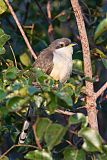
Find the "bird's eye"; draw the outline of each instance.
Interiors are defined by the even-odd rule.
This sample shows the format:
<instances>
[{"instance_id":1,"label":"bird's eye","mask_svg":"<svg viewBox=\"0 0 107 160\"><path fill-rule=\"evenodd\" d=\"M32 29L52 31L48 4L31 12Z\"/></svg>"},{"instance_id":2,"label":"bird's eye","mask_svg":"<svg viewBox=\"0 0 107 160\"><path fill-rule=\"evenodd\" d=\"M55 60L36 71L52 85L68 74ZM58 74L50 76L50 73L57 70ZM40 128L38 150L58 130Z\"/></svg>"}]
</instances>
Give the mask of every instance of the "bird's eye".
<instances>
[{"instance_id":1,"label":"bird's eye","mask_svg":"<svg viewBox=\"0 0 107 160\"><path fill-rule=\"evenodd\" d=\"M60 45L60 47L65 47L65 43L63 42L61 42Z\"/></svg>"}]
</instances>

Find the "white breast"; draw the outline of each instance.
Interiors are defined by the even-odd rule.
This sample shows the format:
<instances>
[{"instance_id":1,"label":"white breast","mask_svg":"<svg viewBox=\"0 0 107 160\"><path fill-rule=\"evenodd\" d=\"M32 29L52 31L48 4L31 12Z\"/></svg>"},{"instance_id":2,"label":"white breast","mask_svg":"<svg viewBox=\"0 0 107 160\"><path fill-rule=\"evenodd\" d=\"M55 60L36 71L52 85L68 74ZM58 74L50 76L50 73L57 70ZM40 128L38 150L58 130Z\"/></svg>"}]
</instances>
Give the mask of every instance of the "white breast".
<instances>
[{"instance_id":1,"label":"white breast","mask_svg":"<svg viewBox=\"0 0 107 160\"><path fill-rule=\"evenodd\" d=\"M50 75L52 77L56 80L58 80L63 83L64 82L66 82L70 76L70 75L72 71L72 58L73 48L71 47L64 47L56 50L55 51L53 54L54 54L53 63L54 64L53 69Z\"/></svg>"}]
</instances>

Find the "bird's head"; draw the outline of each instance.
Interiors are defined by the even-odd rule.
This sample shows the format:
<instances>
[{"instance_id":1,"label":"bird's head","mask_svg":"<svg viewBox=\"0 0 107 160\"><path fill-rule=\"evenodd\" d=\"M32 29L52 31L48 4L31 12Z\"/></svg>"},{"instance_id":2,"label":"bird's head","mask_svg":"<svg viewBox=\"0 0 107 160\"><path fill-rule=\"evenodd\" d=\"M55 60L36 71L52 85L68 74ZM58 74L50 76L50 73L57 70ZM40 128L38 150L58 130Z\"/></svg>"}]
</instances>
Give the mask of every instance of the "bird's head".
<instances>
[{"instance_id":1,"label":"bird's head","mask_svg":"<svg viewBox=\"0 0 107 160\"><path fill-rule=\"evenodd\" d=\"M55 52L57 53L61 52L59 53L62 53L64 52L65 54L65 52L69 54L69 53L72 54L73 54L73 46L78 45L76 43L72 43L70 39L66 38L62 38L58 39L52 42L49 47Z\"/></svg>"}]
</instances>

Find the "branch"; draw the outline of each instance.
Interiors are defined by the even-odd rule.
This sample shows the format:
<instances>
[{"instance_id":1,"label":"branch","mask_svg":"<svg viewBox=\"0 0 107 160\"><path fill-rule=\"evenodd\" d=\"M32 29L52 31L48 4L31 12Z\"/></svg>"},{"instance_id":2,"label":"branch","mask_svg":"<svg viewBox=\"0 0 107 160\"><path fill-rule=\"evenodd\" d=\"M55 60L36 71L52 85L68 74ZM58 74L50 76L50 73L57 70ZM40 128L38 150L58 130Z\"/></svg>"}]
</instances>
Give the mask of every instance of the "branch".
<instances>
[{"instance_id":1,"label":"branch","mask_svg":"<svg viewBox=\"0 0 107 160\"><path fill-rule=\"evenodd\" d=\"M0 156L0 160L4 160L2 159L12 150L16 147L29 147L37 149L38 148L32 145L21 144L17 144L15 145L14 145L5 152Z\"/></svg>"},{"instance_id":2,"label":"branch","mask_svg":"<svg viewBox=\"0 0 107 160\"><path fill-rule=\"evenodd\" d=\"M42 147L37 136L36 131L36 125L34 124L33 123L32 127L35 139L37 146L39 150L42 150Z\"/></svg>"},{"instance_id":3,"label":"branch","mask_svg":"<svg viewBox=\"0 0 107 160\"><path fill-rule=\"evenodd\" d=\"M54 111L57 113L58 113L69 116L76 114L75 113L67 111L63 111L63 110L58 109Z\"/></svg>"},{"instance_id":4,"label":"branch","mask_svg":"<svg viewBox=\"0 0 107 160\"><path fill-rule=\"evenodd\" d=\"M16 15L11 5L10 5L8 0L4 0L10 11L19 29L21 33L28 48L31 54L36 61L37 57L32 48L29 42L27 37L26 36L24 31Z\"/></svg>"},{"instance_id":5,"label":"branch","mask_svg":"<svg viewBox=\"0 0 107 160\"><path fill-rule=\"evenodd\" d=\"M107 81L95 94L95 95L96 100L107 88Z\"/></svg>"},{"instance_id":6,"label":"branch","mask_svg":"<svg viewBox=\"0 0 107 160\"><path fill-rule=\"evenodd\" d=\"M52 18L51 13L51 4L50 0L48 0L47 5L47 13L49 21L48 32L49 38L51 43L54 39L53 32L53 27L51 21Z\"/></svg>"},{"instance_id":7,"label":"branch","mask_svg":"<svg viewBox=\"0 0 107 160\"><path fill-rule=\"evenodd\" d=\"M82 47L83 52L84 68L84 73L85 77L90 77L88 78L92 79L92 69L91 65L90 52L88 40L87 36L84 22L80 6L79 5L78 0L71 0L71 3L73 8L77 23L80 36ZM93 83L88 81L85 81L86 87L86 93L88 93L88 95L86 97L86 107L88 115L88 121L91 127L92 128L98 130L97 116L96 105L96 100L94 94L94 90Z\"/></svg>"}]
</instances>

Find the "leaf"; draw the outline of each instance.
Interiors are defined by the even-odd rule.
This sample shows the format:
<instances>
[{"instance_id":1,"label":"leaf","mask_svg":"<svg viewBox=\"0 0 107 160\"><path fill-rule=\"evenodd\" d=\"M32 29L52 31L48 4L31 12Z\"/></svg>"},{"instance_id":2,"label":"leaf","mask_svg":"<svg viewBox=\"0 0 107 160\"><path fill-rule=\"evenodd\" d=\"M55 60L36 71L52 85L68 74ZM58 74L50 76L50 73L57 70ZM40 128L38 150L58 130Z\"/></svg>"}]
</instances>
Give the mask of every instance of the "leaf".
<instances>
[{"instance_id":1,"label":"leaf","mask_svg":"<svg viewBox=\"0 0 107 160\"><path fill-rule=\"evenodd\" d=\"M15 67L10 67L6 70L5 77L6 75L6 79L14 80L17 76L17 71L19 70Z\"/></svg>"},{"instance_id":2,"label":"leaf","mask_svg":"<svg viewBox=\"0 0 107 160\"><path fill-rule=\"evenodd\" d=\"M37 136L39 139L41 141L46 131L47 127L49 127L49 126L52 122L47 118L39 118L36 123L36 130Z\"/></svg>"},{"instance_id":3,"label":"leaf","mask_svg":"<svg viewBox=\"0 0 107 160\"><path fill-rule=\"evenodd\" d=\"M54 113L54 112L57 107L57 99L55 95L51 93L49 93L50 98L50 102L47 104L47 108L48 110L51 114Z\"/></svg>"},{"instance_id":4,"label":"leaf","mask_svg":"<svg viewBox=\"0 0 107 160\"><path fill-rule=\"evenodd\" d=\"M64 150L63 155L64 153L64 160L85 160L85 152L83 150L79 150L75 148L68 147Z\"/></svg>"},{"instance_id":5,"label":"leaf","mask_svg":"<svg viewBox=\"0 0 107 160\"><path fill-rule=\"evenodd\" d=\"M96 48L94 49L93 50L93 54L94 54L100 57L101 58L107 58L107 57L100 49Z\"/></svg>"},{"instance_id":6,"label":"leaf","mask_svg":"<svg viewBox=\"0 0 107 160\"><path fill-rule=\"evenodd\" d=\"M101 58L103 59L101 59L106 70L107 68L107 59Z\"/></svg>"},{"instance_id":7,"label":"leaf","mask_svg":"<svg viewBox=\"0 0 107 160\"><path fill-rule=\"evenodd\" d=\"M65 102L67 102L65 103L69 106L72 106L73 104L73 102L70 94L66 92L62 91L63 92L59 91L56 91L58 92L54 92L57 97Z\"/></svg>"},{"instance_id":8,"label":"leaf","mask_svg":"<svg viewBox=\"0 0 107 160\"><path fill-rule=\"evenodd\" d=\"M14 97L8 100L7 105L9 107L13 109L18 109L18 106L20 106L20 102L22 99L23 98L17 96L15 97Z\"/></svg>"},{"instance_id":9,"label":"leaf","mask_svg":"<svg viewBox=\"0 0 107 160\"><path fill-rule=\"evenodd\" d=\"M20 60L23 65L27 66L31 65L31 60L27 53L24 53L20 55Z\"/></svg>"},{"instance_id":10,"label":"leaf","mask_svg":"<svg viewBox=\"0 0 107 160\"><path fill-rule=\"evenodd\" d=\"M31 96L35 94L35 93L39 93L40 91L40 89L33 86L29 86L28 89L29 96L30 94Z\"/></svg>"},{"instance_id":11,"label":"leaf","mask_svg":"<svg viewBox=\"0 0 107 160\"><path fill-rule=\"evenodd\" d=\"M107 160L107 145L104 145L103 148L103 153L101 154L102 153L98 154L97 155L98 160Z\"/></svg>"},{"instance_id":12,"label":"leaf","mask_svg":"<svg viewBox=\"0 0 107 160\"><path fill-rule=\"evenodd\" d=\"M4 13L5 12L7 8L6 5L3 0L0 0L0 14Z\"/></svg>"},{"instance_id":13,"label":"leaf","mask_svg":"<svg viewBox=\"0 0 107 160\"><path fill-rule=\"evenodd\" d=\"M39 68L34 68L34 72L35 72L36 79L39 83L43 84L45 79L47 79L48 76Z\"/></svg>"},{"instance_id":14,"label":"leaf","mask_svg":"<svg viewBox=\"0 0 107 160\"><path fill-rule=\"evenodd\" d=\"M4 47L0 47L0 55L4 54L6 50L5 49Z\"/></svg>"},{"instance_id":15,"label":"leaf","mask_svg":"<svg viewBox=\"0 0 107 160\"><path fill-rule=\"evenodd\" d=\"M107 32L107 18L106 18L102 20L97 27L97 28L94 35L94 40L96 41L106 30Z\"/></svg>"},{"instance_id":16,"label":"leaf","mask_svg":"<svg viewBox=\"0 0 107 160\"><path fill-rule=\"evenodd\" d=\"M78 114L71 115L69 118L69 126L71 124L75 124L82 123L82 126L85 127L86 127L88 123L85 115L81 113L76 113Z\"/></svg>"},{"instance_id":17,"label":"leaf","mask_svg":"<svg viewBox=\"0 0 107 160\"><path fill-rule=\"evenodd\" d=\"M8 160L10 159L6 156L2 157L4 158L0 158L0 160Z\"/></svg>"},{"instance_id":18,"label":"leaf","mask_svg":"<svg viewBox=\"0 0 107 160\"><path fill-rule=\"evenodd\" d=\"M0 100L3 100L6 96L6 94L4 90L0 89Z\"/></svg>"},{"instance_id":19,"label":"leaf","mask_svg":"<svg viewBox=\"0 0 107 160\"><path fill-rule=\"evenodd\" d=\"M15 110L20 109L22 105L26 103L29 99L28 97L24 98L23 98L19 96L17 96L10 98L7 102L7 107L9 107L9 109Z\"/></svg>"},{"instance_id":20,"label":"leaf","mask_svg":"<svg viewBox=\"0 0 107 160\"><path fill-rule=\"evenodd\" d=\"M78 135L83 137L84 141L83 146L82 144L82 148L88 152L93 152L97 151L102 152L102 140L99 134L98 133L98 132L91 128L87 127L88 128L82 128L78 133Z\"/></svg>"},{"instance_id":21,"label":"leaf","mask_svg":"<svg viewBox=\"0 0 107 160\"><path fill-rule=\"evenodd\" d=\"M10 39L10 36L4 33L4 32L0 27L0 48L2 48L6 42Z\"/></svg>"},{"instance_id":22,"label":"leaf","mask_svg":"<svg viewBox=\"0 0 107 160\"><path fill-rule=\"evenodd\" d=\"M24 157L25 158L31 160L52 160L52 159L51 155L47 152L43 150L42 151L36 150L32 151L31 151L27 153Z\"/></svg>"},{"instance_id":23,"label":"leaf","mask_svg":"<svg viewBox=\"0 0 107 160\"><path fill-rule=\"evenodd\" d=\"M23 97L28 95L27 88L26 86L18 90L17 94L21 96L22 97L23 95Z\"/></svg>"},{"instance_id":24,"label":"leaf","mask_svg":"<svg viewBox=\"0 0 107 160\"><path fill-rule=\"evenodd\" d=\"M53 123L55 124L50 124L46 131L45 135L45 139L48 149L51 150L52 148L60 143L62 139L65 134L66 130L66 128L61 125L57 124Z\"/></svg>"},{"instance_id":25,"label":"leaf","mask_svg":"<svg viewBox=\"0 0 107 160\"><path fill-rule=\"evenodd\" d=\"M82 61L78 59L74 59L73 62L73 69L75 72L84 73L83 68L83 61Z\"/></svg>"}]
</instances>

